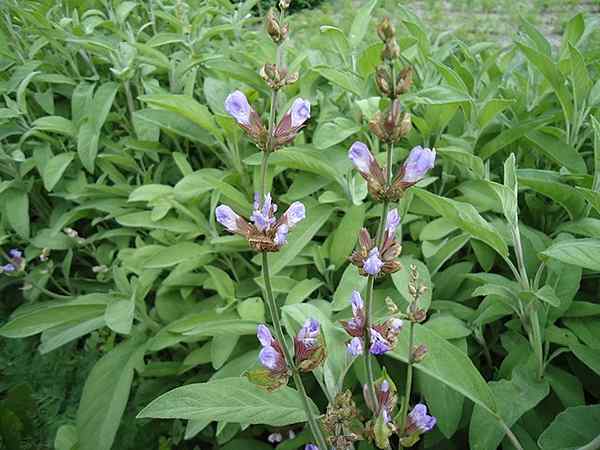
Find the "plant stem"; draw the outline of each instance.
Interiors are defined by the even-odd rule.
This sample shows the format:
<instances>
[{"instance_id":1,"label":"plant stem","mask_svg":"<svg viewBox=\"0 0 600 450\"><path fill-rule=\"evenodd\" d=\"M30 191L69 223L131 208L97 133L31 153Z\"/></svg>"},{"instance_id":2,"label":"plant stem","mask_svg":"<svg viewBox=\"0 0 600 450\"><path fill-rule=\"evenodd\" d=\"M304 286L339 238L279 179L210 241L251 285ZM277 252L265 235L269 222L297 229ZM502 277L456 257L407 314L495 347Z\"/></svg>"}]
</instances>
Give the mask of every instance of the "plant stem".
<instances>
[{"instance_id":1,"label":"plant stem","mask_svg":"<svg viewBox=\"0 0 600 450\"><path fill-rule=\"evenodd\" d=\"M279 314L279 310L272 292L271 280L268 256L268 252L262 252L262 268L265 287L266 301L273 323L275 334L282 347L287 366L291 369L293 379L302 401L306 414L309 426L316 442L320 449L327 449L328 445L311 404L307 393L299 372L294 363L294 356L290 349L286 343ZM271 102L268 126L268 140L267 145L263 152L260 177L260 198L263 202L266 192L266 175L271 144L270 142L275 123L277 111L277 90L272 90ZM277 49L277 63L280 67L282 59L282 43L280 43ZM283 20L283 11L281 17Z\"/></svg>"},{"instance_id":2,"label":"plant stem","mask_svg":"<svg viewBox=\"0 0 600 450\"><path fill-rule=\"evenodd\" d=\"M295 366L293 356L285 340L277 306L274 299L272 291L268 258L268 252L262 252L262 264L267 304L273 322L275 334L283 349L286 362L291 369L293 378L301 397L311 431L320 449L327 449L328 447L317 419L311 406L306 391L299 373Z\"/></svg>"},{"instance_id":3,"label":"plant stem","mask_svg":"<svg viewBox=\"0 0 600 450\"><path fill-rule=\"evenodd\" d=\"M368 350L371 339L370 335L370 331L372 324L373 298L373 290L375 277L369 275L368 280L365 307L365 347L364 352L365 370L367 378L367 390L372 404L376 411L379 407L377 397L375 391L375 382L372 362L375 357L370 354ZM383 243L385 224L389 208L389 200L383 200L383 208L378 227L376 241L377 246L380 247ZM388 186L391 184L393 144L388 145L386 158L387 162L386 173L387 171L387 182Z\"/></svg>"},{"instance_id":4,"label":"plant stem","mask_svg":"<svg viewBox=\"0 0 600 450\"><path fill-rule=\"evenodd\" d=\"M409 330L408 360L407 371L407 376L406 380L404 396L402 405L401 410L401 423L400 432L402 432L406 425L406 419L408 412L412 387L413 369L413 362L412 351L414 340L414 322L410 321Z\"/></svg>"},{"instance_id":5,"label":"plant stem","mask_svg":"<svg viewBox=\"0 0 600 450\"><path fill-rule=\"evenodd\" d=\"M500 424L506 433L507 437L509 438L514 447L518 450L523 450L523 448L518 439L506 424L500 417L498 417Z\"/></svg>"}]
</instances>

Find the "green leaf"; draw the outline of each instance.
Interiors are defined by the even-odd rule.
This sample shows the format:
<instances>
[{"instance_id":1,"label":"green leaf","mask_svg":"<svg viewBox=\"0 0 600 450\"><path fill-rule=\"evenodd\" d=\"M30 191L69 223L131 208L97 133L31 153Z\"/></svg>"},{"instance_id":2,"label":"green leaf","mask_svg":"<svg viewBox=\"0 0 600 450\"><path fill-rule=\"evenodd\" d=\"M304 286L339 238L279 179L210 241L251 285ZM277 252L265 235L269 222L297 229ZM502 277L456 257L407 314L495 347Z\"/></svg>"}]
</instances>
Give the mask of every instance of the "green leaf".
<instances>
[{"instance_id":1,"label":"green leaf","mask_svg":"<svg viewBox=\"0 0 600 450\"><path fill-rule=\"evenodd\" d=\"M478 239L488 244L502 256L508 256L508 248L499 232L481 217L475 208L469 204L438 196L422 189L413 189L416 195L423 200L438 213L456 226L471 234L473 238Z\"/></svg>"},{"instance_id":2,"label":"green leaf","mask_svg":"<svg viewBox=\"0 0 600 450\"><path fill-rule=\"evenodd\" d=\"M187 139L198 142L205 142L210 140L204 129L189 119L175 112L167 110L162 110L144 109L135 112L134 119L144 124L158 127L169 132L174 133Z\"/></svg>"},{"instance_id":3,"label":"green leaf","mask_svg":"<svg viewBox=\"0 0 600 450\"><path fill-rule=\"evenodd\" d=\"M134 373L134 367L142 363L144 348L137 339L131 339L115 347L100 359L94 366L85 383L76 418L79 441L79 450L110 450L112 446L128 400Z\"/></svg>"},{"instance_id":4,"label":"green leaf","mask_svg":"<svg viewBox=\"0 0 600 450\"><path fill-rule=\"evenodd\" d=\"M64 117L58 116L46 116L38 119L33 122L32 126L37 130L59 133L71 137L76 137L76 129L72 122Z\"/></svg>"},{"instance_id":5,"label":"green leaf","mask_svg":"<svg viewBox=\"0 0 600 450\"><path fill-rule=\"evenodd\" d=\"M205 266L204 269L208 272L215 287L220 297L227 300L235 298L235 289L234 284L228 274L221 269L211 266Z\"/></svg>"},{"instance_id":6,"label":"green leaf","mask_svg":"<svg viewBox=\"0 0 600 450\"><path fill-rule=\"evenodd\" d=\"M144 267L150 269L154 269L171 267L183 262L189 261L195 259L202 259L207 257L212 251L209 247L200 245L192 242L182 242L171 246L159 248L159 249L144 261Z\"/></svg>"},{"instance_id":7,"label":"green leaf","mask_svg":"<svg viewBox=\"0 0 600 450\"><path fill-rule=\"evenodd\" d=\"M329 66L318 66L314 69L322 76L330 81L346 90L355 94L360 97L363 97L364 81L356 74L349 71L342 71Z\"/></svg>"},{"instance_id":8,"label":"green leaf","mask_svg":"<svg viewBox=\"0 0 600 450\"><path fill-rule=\"evenodd\" d=\"M226 421L230 423L263 424L274 426L283 426L306 421L306 415L298 392L288 387L283 387L273 392L268 392L252 384L246 378L225 378L202 383L192 384L177 388L162 395L153 401L138 414L137 418L156 418L219 421Z\"/></svg>"},{"instance_id":9,"label":"green leaf","mask_svg":"<svg viewBox=\"0 0 600 450\"><path fill-rule=\"evenodd\" d=\"M572 374L566 371L550 365L548 365L544 373L544 378L548 380L553 391L554 391L565 407L569 407L585 405L585 399L583 387L578 378Z\"/></svg>"},{"instance_id":10,"label":"green leaf","mask_svg":"<svg viewBox=\"0 0 600 450\"><path fill-rule=\"evenodd\" d=\"M489 385L498 406L498 413L508 428L512 427L523 414L532 409L549 394L549 386L547 381L539 382L533 379L533 371L528 369L524 370L515 369L511 380L491 381ZM496 449L505 436L505 432L495 416L491 414L479 405L475 405L469 429L469 440L471 450L492 450Z\"/></svg>"},{"instance_id":11,"label":"green leaf","mask_svg":"<svg viewBox=\"0 0 600 450\"><path fill-rule=\"evenodd\" d=\"M440 85L441 86L435 86L423 89L413 94L409 94L399 97L405 102L410 102L415 104L434 105L441 105L454 104L468 102L472 100L470 96L452 87Z\"/></svg>"},{"instance_id":12,"label":"green leaf","mask_svg":"<svg viewBox=\"0 0 600 450\"><path fill-rule=\"evenodd\" d=\"M346 211L344 216L337 227L334 233L330 249L330 261L337 267L341 266L348 258L355 246L358 239L358 234L363 225L366 206L365 204L350 206Z\"/></svg>"},{"instance_id":13,"label":"green leaf","mask_svg":"<svg viewBox=\"0 0 600 450\"><path fill-rule=\"evenodd\" d=\"M77 153L82 164L88 172L93 173L94 171L94 164L98 151L98 146L100 135L99 130L96 130L93 123L88 120L80 127L77 139Z\"/></svg>"},{"instance_id":14,"label":"green leaf","mask_svg":"<svg viewBox=\"0 0 600 450\"><path fill-rule=\"evenodd\" d=\"M16 233L21 237L28 240L30 233L29 199L28 193L26 192L14 189L8 189L3 195L5 212L8 222Z\"/></svg>"},{"instance_id":15,"label":"green leaf","mask_svg":"<svg viewBox=\"0 0 600 450\"><path fill-rule=\"evenodd\" d=\"M589 269L595 271L600 271L600 239L569 239L554 243L541 254L546 257L553 258L565 263Z\"/></svg>"},{"instance_id":16,"label":"green leaf","mask_svg":"<svg viewBox=\"0 0 600 450\"><path fill-rule=\"evenodd\" d=\"M62 153L51 158L45 167L42 171L42 177L44 182L44 186L47 191L52 191L55 185L59 182L67 168L74 158L75 154L74 152L69 152L65 153Z\"/></svg>"},{"instance_id":17,"label":"green leaf","mask_svg":"<svg viewBox=\"0 0 600 450\"><path fill-rule=\"evenodd\" d=\"M539 437L538 442L539 447L543 450L570 450L583 449L592 450L597 446L588 446L590 442L598 438L598 430L600 430L600 405L591 405L587 406L580 406L569 408L559 414Z\"/></svg>"},{"instance_id":18,"label":"green leaf","mask_svg":"<svg viewBox=\"0 0 600 450\"><path fill-rule=\"evenodd\" d=\"M372 0L362 6L357 10L349 32L349 43L352 48L357 48L363 41L367 32L372 12L378 1L379 0Z\"/></svg>"},{"instance_id":19,"label":"green leaf","mask_svg":"<svg viewBox=\"0 0 600 450\"><path fill-rule=\"evenodd\" d=\"M487 101L480 110L477 119L478 126L482 130L501 112L516 101L512 99L508 99L492 98Z\"/></svg>"},{"instance_id":20,"label":"green leaf","mask_svg":"<svg viewBox=\"0 0 600 450\"><path fill-rule=\"evenodd\" d=\"M417 369L438 380L465 396L481 407L482 410L486 410L493 414L496 410L496 405L492 391L466 353L462 351L429 329L419 324L415 324L414 342L426 345L428 350L426 357L422 362L414 364ZM395 349L386 355L407 362L408 358L408 332L401 332Z\"/></svg>"},{"instance_id":21,"label":"green leaf","mask_svg":"<svg viewBox=\"0 0 600 450\"><path fill-rule=\"evenodd\" d=\"M552 171L528 169L519 169L517 173L519 183L521 186L530 188L539 193L550 198L558 203L565 208L572 220L574 220L580 216L584 209L585 203L575 188L560 182L560 175Z\"/></svg>"},{"instance_id":22,"label":"green leaf","mask_svg":"<svg viewBox=\"0 0 600 450\"><path fill-rule=\"evenodd\" d=\"M275 275L288 265L312 239L314 236L328 220L333 211L331 207L327 205L319 205L319 206L308 208L306 212L306 218L295 227L290 233L288 238L288 242L281 250L270 257L271 274Z\"/></svg>"},{"instance_id":23,"label":"green leaf","mask_svg":"<svg viewBox=\"0 0 600 450\"><path fill-rule=\"evenodd\" d=\"M304 301L311 293L320 287L323 283L323 281L313 278L302 280L296 284L294 286L289 292L286 299L285 304L290 305L300 303Z\"/></svg>"},{"instance_id":24,"label":"green leaf","mask_svg":"<svg viewBox=\"0 0 600 450\"><path fill-rule=\"evenodd\" d=\"M531 64L540 72L552 87L560 103L567 121L570 121L573 116L573 105L571 95L570 95L564 78L557 66L550 57L540 52L521 43L517 43L518 48L522 51Z\"/></svg>"},{"instance_id":25,"label":"green leaf","mask_svg":"<svg viewBox=\"0 0 600 450\"><path fill-rule=\"evenodd\" d=\"M584 173L587 171L585 162L581 155L570 145L555 136L534 130L526 134L525 138L534 145L534 148L538 150L545 156L554 162L566 168L575 173Z\"/></svg>"},{"instance_id":26,"label":"green leaf","mask_svg":"<svg viewBox=\"0 0 600 450\"><path fill-rule=\"evenodd\" d=\"M193 123L207 130L217 137L220 137L222 134L208 108L195 100L191 97L186 95L162 94L140 96L140 100L154 107L163 109L174 112L184 117Z\"/></svg>"},{"instance_id":27,"label":"green leaf","mask_svg":"<svg viewBox=\"0 0 600 450\"><path fill-rule=\"evenodd\" d=\"M482 179L484 176L484 164L481 158L459 147L442 147L436 149L439 155L452 161L458 168L468 168L474 174L476 178Z\"/></svg>"},{"instance_id":28,"label":"green leaf","mask_svg":"<svg viewBox=\"0 0 600 450\"><path fill-rule=\"evenodd\" d=\"M588 346L573 343L568 346L578 359L579 359L600 376L600 348L592 348Z\"/></svg>"},{"instance_id":29,"label":"green leaf","mask_svg":"<svg viewBox=\"0 0 600 450\"><path fill-rule=\"evenodd\" d=\"M545 285L533 294L539 299L555 307L559 307L561 302L557 296L553 288L549 285Z\"/></svg>"},{"instance_id":30,"label":"green leaf","mask_svg":"<svg viewBox=\"0 0 600 450\"><path fill-rule=\"evenodd\" d=\"M341 142L360 131L361 127L351 120L343 117L337 117L333 121L320 124L315 131L313 138L313 143L317 149L322 150L330 147Z\"/></svg>"},{"instance_id":31,"label":"green leaf","mask_svg":"<svg viewBox=\"0 0 600 450\"><path fill-rule=\"evenodd\" d=\"M331 307L333 311L340 311L350 306L351 292L355 290L359 292L363 291L367 284L367 277L362 276L360 275L357 267L350 263L346 268L338 285L333 296Z\"/></svg>"},{"instance_id":32,"label":"green leaf","mask_svg":"<svg viewBox=\"0 0 600 450\"><path fill-rule=\"evenodd\" d=\"M106 309L104 318L106 323L111 329L117 333L128 335L131 331L133 323L135 306L133 299L115 300L109 304Z\"/></svg>"},{"instance_id":33,"label":"green leaf","mask_svg":"<svg viewBox=\"0 0 600 450\"><path fill-rule=\"evenodd\" d=\"M80 297L78 302L49 302L42 304L35 308L27 309L22 312L19 309L12 318L0 328L0 335L11 338L21 338L31 336L53 327L60 325L67 322L80 321L84 321L102 315L106 307L105 302L85 301L93 295Z\"/></svg>"},{"instance_id":34,"label":"green leaf","mask_svg":"<svg viewBox=\"0 0 600 450\"><path fill-rule=\"evenodd\" d=\"M213 368L216 370L220 369L227 361L235 349L240 337L239 335L223 335L213 337L210 348L211 350L211 359Z\"/></svg>"}]
</instances>

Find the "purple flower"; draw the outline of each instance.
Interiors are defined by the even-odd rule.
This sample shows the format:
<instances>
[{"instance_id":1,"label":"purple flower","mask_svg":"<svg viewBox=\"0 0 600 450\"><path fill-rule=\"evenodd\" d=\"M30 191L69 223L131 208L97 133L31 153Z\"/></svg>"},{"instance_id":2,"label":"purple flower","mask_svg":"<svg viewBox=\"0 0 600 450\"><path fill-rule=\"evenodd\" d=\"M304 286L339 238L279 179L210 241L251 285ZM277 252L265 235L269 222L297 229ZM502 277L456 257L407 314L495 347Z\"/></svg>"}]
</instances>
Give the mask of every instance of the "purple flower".
<instances>
[{"instance_id":1,"label":"purple flower","mask_svg":"<svg viewBox=\"0 0 600 450\"><path fill-rule=\"evenodd\" d=\"M301 202L295 201L289 207L284 214L285 219L289 227L292 228L301 221L305 218L305 207Z\"/></svg>"},{"instance_id":2,"label":"purple flower","mask_svg":"<svg viewBox=\"0 0 600 450\"><path fill-rule=\"evenodd\" d=\"M379 250L377 247L375 247L369 251L367 259L365 259L363 267L364 271L369 275L373 276L377 275L380 271L384 264L382 260L380 259Z\"/></svg>"},{"instance_id":3,"label":"purple flower","mask_svg":"<svg viewBox=\"0 0 600 450\"><path fill-rule=\"evenodd\" d=\"M408 428L416 428L420 433L424 433L432 430L435 426L437 421L435 417L427 414L427 409L426 405L419 403L412 410L409 414L409 421Z\"/></svg>"},{"instance_id":4,"label":"purple flower","mask_svg":"<svg viewBox=\"0 0 600 450\"><path fill-rule=\"evenodd\" d=\"M317 339L320 331L320 327L318 321L314 319L311 318L307 319L302 327L299 331L296 339L300 342L305 346L309 348L315 346L317 343Z\"/></svg>"},{"instance_id":5,"label":"purple flower","mask_svg":"<svg viewBox=\"0 0 600 450\"><path fill-rule=\"evenodd\" d=\"M349 158L360 172L366 173L370 173L370 167L374 159L373 155L371 153L368 148L364 143L358 141L353 143L348 152L348 156Z\"/></svg>"},{"instance_id":6,"label":"purple flower","mask_svg":"<svg viewBox=\"0 0 600 450\"><path fill-rule=\"evenodd\" d=\"M274 239L274 244L279 247L281 247L287 243L287 236L289 231L289 227L285 224L281 224L277 229Z\"/></svg>"},{"instance_id":7,"label":"purple flower","mask_svg":"<svg viewBox=\"0 0 600 450\"><path fill-rule=\"evenodd\" d=\"M358 337L353 337L347 345L347 349L348 353L354 357L356 357L362 354L364 350L363 347L362 339Z\"/></svg>"},{"instance_id":8,"label":"purple flower","mask_svg":"<svg viewBox=\"0 0 600 450\"><path fill-rule=\"evenodd\" d=\"M240 124L246 126L250 126L250 115L252 110L245 95L241 91L237 90L227 96L224 104L226 112L230 115Z\"/></svg>"},{"instance_id":9,"label":"purple flower","mask_svg":"<svg viewBox=\"0 0 600 450\"><path fill-rule=\"evenodd\" d=\"M257 327L257 337L263 347L267 346L271 346L274 340L270 331L267 326L263 324L259 324Z\"/></svg>"},{"instance_id":10,"label":"purple flower","mask_svg":"<svg viewBox=\"0 0 600 450\"><path fill-rule=\"evenodd\" d=\"M296 98L293 103L291 107L289 112L291 115L291 127L296 128L302 126L310 117L310 102L301 98Z\"/></svg>"},{"instance_id":11,"label":"purple flower","mask_svg":"<svg viewBox=\"0 0 600 450\"><path fill-rule=\"evenodd\" d=\"M270 346L264 346L261 350L259 354L259 359L261 364L265 367L271 370L277 370L280 365L281 359L282 359L280 354L274 347Z\"/></svg>"},{"instance_id":12,"label":"purple flower","mask_svg":"<svg viewBox=\"0 0 600 450\"><path fill-rule=\"evenodd\" d=\"M22 251L18 249L12 249L9 251L9 255L13 258L18 259L22 258Z\"/></svg>"},{"instance_id":13,"label":"purple flower","mask_svg":"<svg viewBox=\"0 0 600 450\"><path fill-rule=\"evenodd\" d=\"M229 206L225 205L220 205L215 209L216 220L222 225L230 232L235 232L239 231L238 222L239 217Z\"/></svg>"},{"instance_id":14,"label":"purple flower","mask_svg":"<svg viewBox=\"0 0 600 450\"><path fill-rule=\"evenodd\" d=\"M397 209L395 208L388 212L386 222L386 230L388 231L388 235L392 238L395 234L396 230L400 223L400 217Z\"/></svg>"},{"instance_id":15,"label":"purple flower","mask_svg":"<svg viewBox=\"0 0 600 450\"><path fill-rule=\"evenodd\" d=\"M409 183L415 183L422 179L425 175L434 165L436 154L435 149L424 148L420 146L416 146L411 151L404 164L402 181Z\"/></svg>"},{"instance_id":16,"label":"purple flower","mask_svg":"<svg viewBox=\"0 0 600 450\"><path fill-rule=\"evenodd\" d=\"M14 265L9 263L3 266L0 266L0 272L10 273L15 271L16 269Z\"/></svg>"},{"instance_id":17,"label":"purple flower","mask_svg":"<svg viewBox=\"0 0 600 450\"><path fill-rule=\"evenodd\" d=\"M317 445L313 444L307 444L304 449L305 450L319 450L319 447Z\"/></svg>"},{"instance_id":18,"label":"purple flower","mask_svg":"<svg viewBox=\"0 0 600 450\"><path fill-rule=\"evenodd\" d=\"M270 229L276 222L274 214L277 210L277 205L272 202L271 194L267 193L265 196L264 202L261 207L258 194L255 194L254 209L250 218L250 219L258 230L262 232Z\"/></svg>"},{"instance_id":19,"label":"purple flower","mask_svg":"<svg viewBox=\"0 0 600 450\"><path fill-rule=\"evenodd\" d=\"M374 355L380 355L388 352L391 348L388 342L378 331L371 327L370 332L371 342L370 353Z\"/></svg>"}]
</instances>

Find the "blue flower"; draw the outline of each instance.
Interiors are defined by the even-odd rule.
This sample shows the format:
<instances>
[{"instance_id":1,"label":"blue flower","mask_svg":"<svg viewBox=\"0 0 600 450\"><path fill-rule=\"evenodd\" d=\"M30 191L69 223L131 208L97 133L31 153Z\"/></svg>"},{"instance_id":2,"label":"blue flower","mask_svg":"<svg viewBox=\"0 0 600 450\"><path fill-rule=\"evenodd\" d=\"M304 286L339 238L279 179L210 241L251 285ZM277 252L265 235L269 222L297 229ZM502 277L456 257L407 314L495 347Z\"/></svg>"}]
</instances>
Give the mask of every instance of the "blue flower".
<instances>
[{"instance_id":1,"label":"blue flower","mask_svg":"<svg viewBox=\"0 0 600 450\"><path fill-rule=\"evenodd\" d=\"M381 270L384 264L380 257L379 250L376 246L369 251L368 256L365 260L363 266L364 272L369 275L374 276L378 274Z\"/></svg>"}]
</instances>

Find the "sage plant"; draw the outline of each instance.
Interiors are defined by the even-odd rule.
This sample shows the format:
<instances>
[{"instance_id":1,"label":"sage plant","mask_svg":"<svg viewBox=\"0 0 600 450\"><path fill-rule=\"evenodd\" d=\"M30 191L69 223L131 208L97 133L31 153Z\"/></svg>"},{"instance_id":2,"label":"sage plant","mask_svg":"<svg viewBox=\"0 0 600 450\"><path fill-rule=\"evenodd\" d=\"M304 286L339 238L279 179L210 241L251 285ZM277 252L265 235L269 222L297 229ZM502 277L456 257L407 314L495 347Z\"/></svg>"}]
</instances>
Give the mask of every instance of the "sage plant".
<instances>
[{"instance_id":1,"label":"sage plant","mask_svg":"<svg viewBox=\"0 0 600 450\"><path fill-rule=\"evenodd\" d=\"M282 88L297 81L298 74L289 72L283 62L283 52L288 33L288 25L285 21L285 14L289 6L289 0L280 0L278 13L272 8L266 16L266 30L271 38L277 45L276 62L262 66L260 74L271 90L270 114L266 126L257 112L250 104L243 92L236 90L225 99L226 110L262 152L262 160L260 176L260 189L255 195L252 213L248 221L226 205L217 206L215 213L217 221L230 232L244 236L253 250L261 253L266 302L273 324L274 337L265 323L257 327L257 336L262 348L259 355L260 368L248 372L247 376L254 383L271 391L287 384L291 375L301 396L312 435L320 448L326 448L326 441L321 427L313 410L299 372L309 372L320 366L325 357L326 348L319 324L313 317L307 320L294 338L292 347L286 341L281 323L280 312L273 296L268 253L278 251L286 244L289 231L306 217L303 203L295 202L277 219L276 214L279 210L270 193L266 191L266 176L269 154L292 142L310 118L310 102L301 98L296 98L288 111L284 113L280 121L276 123L279 93Z\"/></svg>"},{"instance_id":2,"label":"sage plant","mask_svg":"<svg viewBox=\"0 0 600 450\"><path fill-rule=\"evenodd\" d=\"M342 322L343 327L352 338L347 345L348 351L353 357L364 352L365 370L368 379L364 389L365 402L373 415L373 419L366 424L365 433L379 448L390 448L389 437L394 433L398 434L402 446L411 446L418 441L420 434L430 430L435 424L435 418L423 419L420 406L411 417L408 411L412 387L412 364L425 356L426 347L414 345L414 323L424 321L426 313L418 307L418 298L425 288L417 285L417 272L414 266L410 268L409 291L413 297L404 316L409 322L408 368L404 394L400 411L397 417L393 419L393 411L397 402L395 386L385 373L382 379L374 380L373 359L394 349L398 335L403 326L403 320L394 316L378 324L373 321L373 292L375 280L400 270L401 266L397 259L401 249L400 242L396 240L396 233L401 224L401 218L396 208L390 209L390 204L401 199L407 189L422 179L435 163L435 150L418 146L413 148L397 173L393 173L393 159L394 147L411 129L410 113L403 109L399 96L407 91L412 86L412 69L406 66L397 75L400 53L395 36L395 28L387 17L379 25L377 31L384 44L381 63L376 72L376 82L381 93L388 98L390 104L387 110L377 112L369 123L369 128L386 147L386 164L382 168L365 143L355 142L349 149L348 156L362 177L366 180L369 192L375 202L382 202L382 210L376 234L373 238L365 227L359 233L357 250L351 255L350 260L358 269L361 275L368 277L366 293L364 302L359 292L353 292L351 301L353 313L352 320ZM395 309L391 308L390 313L395 314Z\"/></svg>"}]
</instances>

